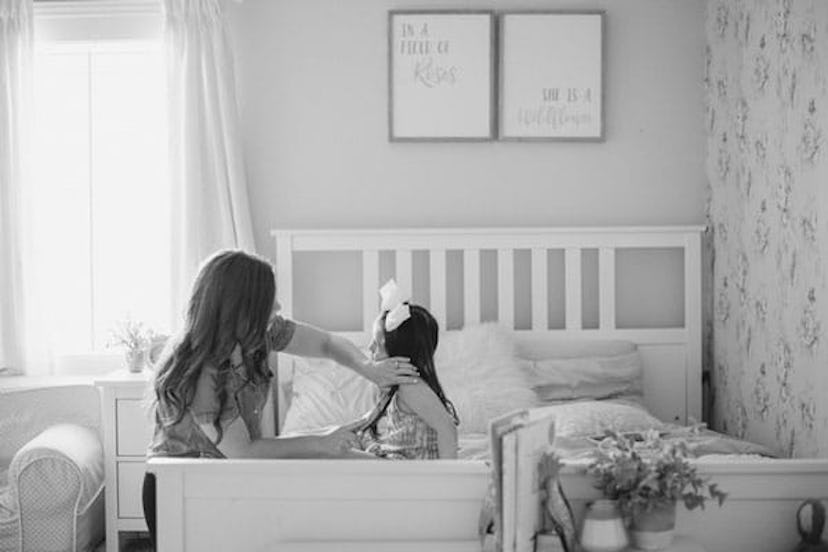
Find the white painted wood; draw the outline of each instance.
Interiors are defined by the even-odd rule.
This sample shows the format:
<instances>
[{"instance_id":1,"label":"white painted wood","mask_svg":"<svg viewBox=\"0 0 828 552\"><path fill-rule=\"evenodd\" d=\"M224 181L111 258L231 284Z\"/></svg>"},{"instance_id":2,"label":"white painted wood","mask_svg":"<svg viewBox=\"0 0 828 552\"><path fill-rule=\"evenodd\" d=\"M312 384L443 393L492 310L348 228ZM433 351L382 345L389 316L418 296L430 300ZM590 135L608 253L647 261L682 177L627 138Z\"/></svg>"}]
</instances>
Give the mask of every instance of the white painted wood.
<instances>
[{"instance_id":1,"label":"white painted wood","mask_svg":"<svg viewBox=\"0 0 828 552\"><path fill-rule=\"evenodd\" d=\"M480 249L464 249L463 254L464 296L464 326L469 326L479 323L481 319L480 304Z\"/></svg>"},{"instance_id":2,"label":"white painted wood","mask_svg":"<svg viewBox=\"0 0 828 552\"><path fill-rule=\"evenodd\" d=\"M606 247L599 250L599 327L603 330L613 330L616 326L616 306L615 249Z\"/></svg>"},{"instance_id":3,"label":"white painted wood","mask_svg":"<svg viewBox=\"0 0 828 552\"><path fill-rule=\"evenodd\" d=\"M396 262L396 280L399 288L405 297L412 298L413 280L412 271L413 259L413 251L409 249L397 249L395 254Z\"/></svg>"},{"instance_id":4,"label":"white painted wood","mask_svg":"<svg viewBox=\"0 0 828 552\"><path fill-rule=\"evenodd\" d=\"M116 446L118 457L133 456L143 458L146 453L147 446L152 435L151 427L147 422L146 404L143 398L121 398L116 400Z\"/></svg>"},{"instance_id":5,"label":"white painted wood","mask_svg":"<svg viewBox=\"0 0 828 552\"><path fill-rule=\"evenodd\" d=\"M325 551L344 550L382 550L409 551L425 549L439 551L479 550L477 523L481 502L489 483L488 467L482 462L460 461L406 462L294 460L247 460L151 459L148 467L159 479L159 551L178 550L183 552L208 549ZM687 537L679 542L696 541L708 551L746 552L793 549L799 539L791 524L800 501L813 496L828 496L828 459L817 460L697 461L700 474L717 482L730 495L721 509L710 503L705 510L688 511L679 507L676 532ZM561 483L579 518L586 502L600 496L580 464L563 467Z\"/></svg>"},{"instance_id":6,"label":"white painted wood","mask_svg":"<svg viewBox=\"0 0 828 552\"><path fill-rule=\"evenodd\" d=\"M640 344L673 344L683 360L671 352L668 356L673 364L662 366L655 377L679 386L669 393L670 400L656 399L663 404L671 404L674 393L683 393L686 410L679 418L683 423L689 415L698 418L701 411L701 330L700 307L700 256L699 237L703 228L699 226L675 227L511 228L403 229L375 230L280 230L272 232L277 244L277 259L282 248L292 253L297 251L380 250L408 251L399 258L407 259L411 250L426 250L431 258L432 302L441 305L431 307L444 327L446 298L445 279L445 250L463 249L464 269L463 301L465 324L480 322L480 250L496 248L500 255L513 256L515 249L530 249L532 253L532 333L545 331L550 338L595 339L621 339ZM679 329L648 328L634 329L615 329L615 250L625 247L646 248L677 248L685 251L685 301L686 327ZM565 249L566 325L564 329L548 330L548 268L547 253L549 249ZM599 329L582 329L581 251L588 248L599 248ZM367 343L365 328L361 331L341 333L361 344ZM288 289L291 274L283 275L278 262L277 267L282 289ZM284 303L292 305L293 298L280 293ZM499 303L497 308L502 312L512 310ZM668 420L675 419L671 407Z\"/></svg>"},{"instance_id":7,"label":"white painted wood","mask_svg":"<svg viewBox=\"0 0 828 552\"><path fill-rule=\"evenodd\" d=\"M185 485L185 480L187 475L185 470L175 470L159 473L154 470L152 459L148 463L148 471L155 473L156 477L156 493L157 533L156 552L181 552L195 549L187 547L184 536L191 528L185 522L193 524L193 517L185 512L185 504L187 500L188 490ZM202 527L207 534L220 535L228 524L219 519L208 519L208 524ZM243 543L239 543L239 549L245 549ZM219 549L210 546L201 549ZM214 532L206 529L215 528Z\"/></svg>"},{"instance_id":8,"label":"white painted wood","mask_svg":"<svg viewBox=\"0 0 828 552\"><path fill-rule=\"evenodd\" d=\"M582 329L582 276L581 249L570 247L565 249L565 325L568 330L578 330Z\"/></svg>"},{"instance_id":9,"label":"white painted wood","mask_svg":"<svg viewBox=\"0 0 828 552\"><path fill-rule=\"evenodd\" d=\"M381 285L379 281L379 251L370 249L362 251L362 259L363 281L362 285L363 301L362 311L363 331L368 332L372 331L373 323L379 312L380 301L379 290Z\"/></svg>"},{"instance_id":10,"label":"white painted wood","mask_svg":"<svg viewBox=\"0 0 828 552\"><path fill-rule=\"evenodd\" d=\"M497 254L498 276L498 320L501 325L511 330L514 329L515 290L514 287L514 249L499 249Z\"/></svg>"},{"instance_id":11,"label":"white painted wood","mask_svg":"<svg viewBox=\"0 0 828 552\"><path fill-rule=\"evenodd\" d=\"M145 468L145 462L141 460L139 461L118 461L117 466L118 504L118 518L123 518L143 519L143 512L141 498L141 492Z\"/></svg>"},{"instance_id":12,"label":"white painted wood","mask_svg":"<svg viewBox=\"0 0 828 552\"><path fill-rule=\"evenodd\" d=\"M702 378L702 301L701 262L701 233L694 233L685 235L684 263L685 269L684 274L685 284L684 288L685 298L685 327L688 333L688 338L686 346L687 355L686 366L686 380L685 384L687 404L686 419L702 420L701 406L702 402L701 382Z\"/></svg>"},{"instance_id":13,"label":"white painted wood","mask_svg":"<svg viewBox=\"0 0 828 552\"><path fill-rule=\"evenodd\" d=\"M427 250L437 246L446 249L494 249L514 247L518 244L524 249L539 247L558 249L569 247L593 248L608 247L684 247L684 235L703 232L704 226L666 226L662 227L629 227L515 228L442 228L360 230L348 229L316 230L272 230L271 235L276 239L286 236L292 237L294 251L328 251L370 249L398 249Z\"/></svg>"},{"instance_id":14,"label":"white painted wood","mask_svg":"<svg viewBox=\"0 0 828 552\"><path fill-rule=\"evenodd\" d=\"M293 237L289 234L283 234L276 237L276 258L275 262L276 280L277 289L276 294L282 308L281 312L284 317L291 317L293 312L293 252L296 251L293 247Z\"/></svg>"},{"instance_id":15,"label":"white painted wood","mask_svg":"<svg viewBox=\"0 0 828 552\"><path fill-rule=\"evenodd\" d=\"M546 248L536 248L531 249L531 293L532 315L532 329L536 331L543 331L548 330L549 326L548 309L548 253Z\"/></svg>"},{"instance_id":16,"label":"white painted wood","mask_svg":"<svg viewBox=\"0 0 828 552\"><path fill-rule=\"evenodd\" d=\"M148 372L134 374L123 370L94 380L101 397L101 420L104 456L104 476L106 544L107 552L118 552L118 534L123 531L146 531L146 525L139 509L136 516L136 505L140 506L140 478L143 474L144 456L152 430L150 418L142 408L150 376Z\"/></svg>"},{"instance_id":17,"label":"white painted wood","mask_svg":"<svg viewBox=\"0 0 828 552\"><path fill-rule=\"evenodd\" d=\"M430 297L430 305L429 310L435 318L442 329L447 328L447 304L446 281L447 277L446 268L446 249L433 249L429 251Z\"/></svg>"}]
</instances>

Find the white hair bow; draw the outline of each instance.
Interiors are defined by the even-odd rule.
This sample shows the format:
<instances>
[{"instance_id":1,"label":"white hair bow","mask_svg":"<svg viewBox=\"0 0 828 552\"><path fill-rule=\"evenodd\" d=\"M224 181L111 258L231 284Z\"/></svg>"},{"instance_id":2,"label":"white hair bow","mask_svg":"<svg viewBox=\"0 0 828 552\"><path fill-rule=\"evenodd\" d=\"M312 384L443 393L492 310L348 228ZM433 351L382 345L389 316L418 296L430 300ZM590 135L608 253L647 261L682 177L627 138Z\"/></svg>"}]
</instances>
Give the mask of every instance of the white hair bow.
<instances>
[{"instance_id":1,"label":"white hair bow","mask_svg":"<svg viewBox=\"0 0 828 552\"><path fill-rule=\"evenodd\" d=\"M410 310L406 301L409 299L404 296L393 278L385 283L380 290L381 302L381 311L388 311L385 320L385 331L393 331L398 327L406 320L410 318Z\"/></svg>"}]
</instances>

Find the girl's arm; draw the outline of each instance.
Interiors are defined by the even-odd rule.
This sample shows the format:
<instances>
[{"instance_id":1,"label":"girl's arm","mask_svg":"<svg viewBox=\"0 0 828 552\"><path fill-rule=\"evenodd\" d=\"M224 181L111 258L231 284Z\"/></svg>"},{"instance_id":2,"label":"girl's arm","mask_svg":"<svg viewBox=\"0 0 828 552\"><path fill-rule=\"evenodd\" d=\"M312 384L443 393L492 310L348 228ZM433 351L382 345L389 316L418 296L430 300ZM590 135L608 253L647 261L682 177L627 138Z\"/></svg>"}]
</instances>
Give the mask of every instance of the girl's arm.
<instances>
[{"instance_id":1,"label":"girl's arm","mask_svg":"<svg viewBox=\"0 0 828 552\"><path fill-rule=\"evenodd\" d=\"M437 432L439 456L442 459L456 459L458 446L457 428L452 417L435 393L423 381L417 384L400 387L398 393L405 407L417 414L422 420Z\"/></svg>"},{"instance_id":2,"label":"girl's arm","mask_svg":"<svg viewBox=\"0 0 828 552\"><path fill-rule=\"evenodd\" d=\"M282 352L299 356L328 358L351 369L382 387L401 384L414 383L418 381L416 368L410 364L409 359L401 357L393 357L375 361L368 358L352 343L348 340L325 331L302 323L297 323L292 338Z\"/></svg>"},{"instance_id":3,"label":"girl's arm","mask_svg":"<svg viewBox=\"0 0 828 552\"><path fill-rule=\"evenodd\" d=\"M336 458L349 457L352 449L358 446L358 441L353 431L355 424L350 424L332 429L321 434L279 438L262 438L251 440L250 435L241 417L238 417L224 429L222 439L216 446L227 458ZM201 422L200 427L214 443L218 435L212 424Z\"/></svg>"}]
</instances>

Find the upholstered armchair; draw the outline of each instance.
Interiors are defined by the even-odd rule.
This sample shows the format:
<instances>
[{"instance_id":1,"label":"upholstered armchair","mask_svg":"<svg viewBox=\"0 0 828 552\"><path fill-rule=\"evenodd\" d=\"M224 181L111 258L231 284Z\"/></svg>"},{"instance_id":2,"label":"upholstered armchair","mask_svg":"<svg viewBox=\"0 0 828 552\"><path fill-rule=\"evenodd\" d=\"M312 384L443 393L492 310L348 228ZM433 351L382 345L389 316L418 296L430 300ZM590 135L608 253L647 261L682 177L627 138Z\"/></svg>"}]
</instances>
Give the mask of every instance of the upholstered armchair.
<instances>
[{"instance_id":1,"label":"upholstered armchair","mask_svg":"<svg viewBox=\"0 0 828 552\"><path fill-rule=\"evenodd\" d=\"M100 435L99 400L97 390L89 384L28 389L0 389L0 551L92 551L104 537L104 458Z\"/></svg>"}]
</instances>

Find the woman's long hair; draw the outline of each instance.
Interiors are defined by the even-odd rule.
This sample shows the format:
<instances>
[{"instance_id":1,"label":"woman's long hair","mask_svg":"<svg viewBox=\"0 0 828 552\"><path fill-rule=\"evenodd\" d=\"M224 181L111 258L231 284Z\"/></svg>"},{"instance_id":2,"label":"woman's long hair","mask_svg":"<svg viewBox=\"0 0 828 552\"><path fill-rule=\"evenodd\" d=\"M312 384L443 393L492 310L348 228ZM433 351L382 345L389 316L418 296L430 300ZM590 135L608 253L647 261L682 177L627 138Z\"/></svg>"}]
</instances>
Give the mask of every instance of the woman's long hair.
<instances>
[{"instance_id":1,"label":"woman's long hair","mask_svg":"<svg viewBox=\"0 0 828 552\"><path fill-rule=\"evenodd\" d=\"M392 357L397 356L408 357L410 361L419 371L419 376L432 390L438 397L454 419L455 423L459 423L459 417L453 404L446 396L440 383L435 369L434 356L438 343L439 326L433 316L423 307L409 303L410 317L393 330L389 331L384 330L385 319L388 313L384 312L381 318L384 335L384 346L387 354Z\"/></svg>"},{"instance_id":2,"label":"woman's long hair","mask_svg":"<svg viewBox=\"0 0 828 552\"><path fill-rule=\"evenodd\" d=\"M231 354L236 346L240 345L246 380L256 382L272 377L267 362L268 351L267 328L275 297L275 280L271 265L262 259L241 251L231 250L216 253L202 265L195 280L187 310L185 326L161 359L154 384L155 400L163 406L164 423L171 425L180 422L188 408L192 405L199 377L205 366L214 366L216 370L215 386L219 407L213 421L220 442L223 433L220 423L220 417L228 399L226 384L232 369Z\"/></svg>"}]
</instances>

